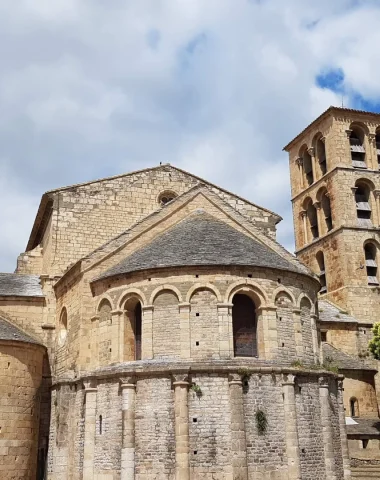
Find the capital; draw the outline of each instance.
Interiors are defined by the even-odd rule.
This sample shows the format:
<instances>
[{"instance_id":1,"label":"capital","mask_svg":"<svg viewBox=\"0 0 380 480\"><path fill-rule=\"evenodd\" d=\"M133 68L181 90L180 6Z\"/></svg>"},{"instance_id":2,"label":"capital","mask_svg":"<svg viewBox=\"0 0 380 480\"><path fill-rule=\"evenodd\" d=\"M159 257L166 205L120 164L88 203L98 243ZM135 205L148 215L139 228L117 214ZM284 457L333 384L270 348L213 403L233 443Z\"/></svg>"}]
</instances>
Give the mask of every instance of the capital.
<instances>
[{"instance_id":1,"label":"capital","mask_svg":"<svg viewBox=\"0 0 380 480\"><path fill-rule=\"evenodd\" d=\"M83 381L83 388L85 389L85 393L98 390L97 389L97 383L96 379L89 379Z\"/></svg>"},{"instance_id":2,"label":"capital","mask_svg":"<svg viewBox=\"0 0 380 480\"><path fill-rule=\"evenodd\" d=\"M375 196L376 197L378 197L376 198L380 197L380 190L374 190L374 192L373 192Z\"/></svg>"},{"instance_id":3,"label":"capital","mask_svg":"<svg viewBox=\"0 0 380 480\"><path fill-rule=\"evenodd\" d=\"M313 203L313 205L318 211L321 207L321 202L319 201L317 201Z\"/></svg>"},{"instance_id":4,"label":"capital","mask_svg":"<svg viewBox=\"0 0 380 480\"><path fill-rule=\"evenodd\" d=\"M189 375L188 371L184 372L181 372L172 374L172 379L174 387L175 386L177 385L181 386L189 386Z\"/></svg>"},{"instance_id":5,"label":"capital","mask_svg":"<svg viewBox=\"0 0 380 480\"><path fill-rule=\"evenodd\" d=\"M358 187L351 187L351 190L354 195L355 195L356 192Z\"/></svg>"},{"instance_id":6,"label":"capital","mask_svg":"<svg viewBox=\"0 0 380 480\"><path fill-rule=\"evenodd\" d=\"M229 385L242 385L242 376L238 373L230 373L228 376Z\"/></svg>"},{"instance_id":7,"label":"capital","mask_svg":"<svg viewBox=\"0 0 380 480\"><path fill-rule=\"evenodd\" d=\"M324 145L326 141L326 136L321 136L320 139L321 140Z\"/></svg>"},{"instance_id":8,"label":"capital","mask_svg":"<svg viewBox=\"0 0 380 480\"><path fill-rule=\"evenodd\" d=\"M338 389L339 391L343 391L343 379L338 379L337 384Z\"/></svg>"},{"instance_id":9,"label":"capital","mask_svg":"<svg viewBox=\"0 0 380 480\"><path fill-rule=\"evenodd\" d=\"M315 148L313 147L311 147L307 150L310 156L313 157L315 156Z\"/></svg>"},{"instance_id":10,"label":"capital","mask_svg":"<svg viewBox=\"0 0 380 480\"><path fill-rule=\"evenodd\" d=\"M130 376L121 377L119 380L120 384L120 388L135 388L136 384L136 378L134 375L130 375Z\"/></svg>"},{"instance_id":11,"label":"capital","mask_svg":"<svg viewBox=\"0 0 380 480\"><path fill-rule=\"evenodd\" d=\"M307 216L307 212L306 210L302 210L300 213L301 218L303 219Z\"/></svg>"},{"instance_id":12,"label":"capital","mask_svg":"<svg viewBox=\"0 0 380 480\"><path fill-rule=\"evenodd\" d=\"M345 132L348 138L350 138L351 134L352 134L353 130L349 129L346 129Z\"/></svg>"},{"instance_id":13,"label":"capital","mask_svg":"<svg viewBox=\"0 0 380 480\"><path fill-rule=\"evenodd\" d=\"M295 161L298 166L302 166L303 165L303 161L302 157L297 157Z\"/></svg>"},{"instance_id":14,"label":"capital","mask_svg":"<svg viewBox=\"0 0 380 480\"><path fill-rule=\"evenodd\" d=\"M320 376L318 380L319 384L319 388L328 388L329 386L329 378L326 376Z\"/></svg>"},{"instance_id":15,"label":"capital","mask_svg":"<svg viewBox=\"0 0 380 480\"><path fill-rule=\"evenodd\" d=\"M373 143L374 145L376 142L376 134L374 133L369 133L368 136L369 141Z\"/></svg>"},{"instance_id":16,"label":"capital","mask_svg":"<svg viewBox=\"0 0 380 480\"><path fill-rule=\"evenodd\" d=\"M294 386L296 377L296 375L289 373L287 373L282 375L282 384L283 386L287 385L291 385Z\"/></svg>"}]
</instances>

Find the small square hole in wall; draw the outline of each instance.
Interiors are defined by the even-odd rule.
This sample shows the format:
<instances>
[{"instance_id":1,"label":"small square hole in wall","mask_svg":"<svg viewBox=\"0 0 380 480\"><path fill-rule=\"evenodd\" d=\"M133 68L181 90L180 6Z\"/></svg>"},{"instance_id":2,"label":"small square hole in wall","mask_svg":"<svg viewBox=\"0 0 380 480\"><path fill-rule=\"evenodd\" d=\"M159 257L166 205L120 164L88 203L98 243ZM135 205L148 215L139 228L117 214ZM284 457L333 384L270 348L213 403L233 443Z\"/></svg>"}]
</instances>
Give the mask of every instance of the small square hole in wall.
<instances>
[{"instance_id":1,"label":"small square hole in wall","mask_svg":"<svg viewBox=\"0 0 380 480\"><path fill-rule=\"evenodd\" d=\"M193 423L197 423L197 419L195 416L193 419Z\"/></svg>"},{"instance_id":2,"label":"small square hole in wall","mask_svg":"<svg viewBox=\"0 0 380 480\"><path fill-rule=\"evenodd\" d=\"M151 278L148 278L148 281L151 281Z\"/></svg>"},{"instance_id":3,"label":"small square hole in wall","mask_svg":"<svg viewBox=\"0 0 380 480\"><path fill-rule=\"evenodd\" d=\"M252 274L248 274L248 278L252 278Z\"/></svg>"},{"instance_id":4,"label":"small square hole in wall","mask_svg":"<svg viewBox=\"0 0 380 480\"><path fill-rule=\"evenodd\" d=\"M306 452L305 448L302 448L301 451L304 455Z\"/></svg>"},{"instance_id":5,"label":"small square hole in wall","mask_svg":"<svg viewBox=\"0 0 380 480\"><path fill-rule=\"evenodd\" d=\"M199 275L197 274L196 273L195 278L199 278Z\"/></svg>"},{"instance_id":6,"label":"small square hole in wall","mask_svg":"<svg viewBox=\"0 0 380 480\"><path fill-rule=\"evenodd\" d=\"M363 330L363 334L366 334L366 330Z\"/></svg>"},{"instance_id":7,"label":"small square hole in wall","mask_svg":"<svg viewBox=\"0 0 380 480\"><path fill-rule=\"evenodd\" d=\"M281 283L281 279L279 278L278 278L278 283L282 284Z\"/></svg>"},{"instance_id":8,"label":"small square hole in wall","mask_svg":"<svg viewBox=\"0 0 380 480\"><path fill-rule=\"evenodd\" d=\"M112 348L111 349L110 347L109 352L112 352Z\"/></svg>"},{"instance_id":9,"label":"small square hole in wall","mask_svg":"<svg viewBox=\"0 0 380 480\"><path fill-rule=\"evenodd\" d=\"M282 317L279 317L279 321L282 321Z\"/></svg>"},{"instance_id":10,"label":"small square hole in wall","mask_svg":"<svg viewBox=\"0 0 380 480\"><path fill-rule=\"evenodd\" d=\"M199 346L199 341L197 341L195 342L196 346Z\"/></svg>"},{"instance_id":11,"label":"small square hole in wall","mask_svg":"<svg viewBox=\"0 0 380 480\"><path fill-rule=\"evenodd\" d=\"M196 315L198 318L200 316L199 312L197 312Z\"/></svg>"},{"instance_id":12,"label":"small square hole in wall","mask_svg":"<svg viewBox=\"0 0 380 480\"><path fill-rule=\"evenodd\" d=\"M286 344L282 343L282 347L286 346L284 345Z\"/></svg>"},{"instance_id":13,"label":"small square hole in wall","mask_svg":"<svg viewBox=\"0 0 380 480\"><path fill-rule=\"evenodd\" d=\"M194 450L193 453L195 455L197 455L198 451L197 453L197 450Z\"/></svg>"}]
</instances>

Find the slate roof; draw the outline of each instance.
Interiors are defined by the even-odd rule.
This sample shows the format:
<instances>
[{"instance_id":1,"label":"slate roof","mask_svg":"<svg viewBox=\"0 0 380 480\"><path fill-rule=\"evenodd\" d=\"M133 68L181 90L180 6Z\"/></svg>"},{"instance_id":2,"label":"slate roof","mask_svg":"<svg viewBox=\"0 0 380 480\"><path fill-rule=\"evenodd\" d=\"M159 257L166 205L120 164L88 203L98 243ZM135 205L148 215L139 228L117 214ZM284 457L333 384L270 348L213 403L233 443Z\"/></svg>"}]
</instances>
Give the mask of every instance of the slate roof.
<instances>
[{"instance_id":1,"label":"slate roof","mask_svg":"<svg viewBox=\"0 0 380 480\"><path fill-rule=\"evenodd\" d=\"M352 419L358 424L347 424L346 427L348 435L362 435L375 436L380 437L380 418L371 419L355 417Z\"/></svg>"},{"instance_id":2,"label":"slate roof","mask_svg":"<svg viewBox=\"0 0 380 480\"><path fill-rule=\"evenodd\" d=\"M0 340L18 341L42 345L42 344L9 322L5 319L0 316Z\"/></svg>"},{"instance_id":3,"label":"slate roof","mask_svg":"<svg viewBox=\"0 0 380 480\"><path fill-rule=\"evenodd\" d=\"M319 317L319 321L323 322L359 323L357 319L345 313L335 305L325 300L323 300L318 302Z\"/></svg>"},{"instance_id":4,"label":"slate roof","mask_svg":"<svg viewBox=\"0 0 380 480\"><path fill-rule=\"evenodd\" d=\"M323 352L323 357L326 363L328 358L332 364L337 366L341 370L370 370L372 371L376 369L368 366L361 360L353 356L349 355L338 349L326 342L323 342L322 346Z\"/></svg>"},{"instance_id":5,"label":"slate roof","mask_svg":"<svg viewBox=\"0 0 380 480\"><path fill-rule=\"evenodd\" d=\"M270 248L240 232L234 228L206 213L201 209L162 234L148 245L137 251L100 276L96 280L116 275L157 268L188 266L209 266L213 265L226 266L255 266L294 271L298 273L305 273L301 266L294 265Z\"/></svg>"},{"instance_id":6,"label":"slate roof","mask_svg":"<svg viewBox=\"0 0 380 480\"><path fill-rule=\"evenodd\" d=\"M37 275L27 275L7 273L0 273L0 296L15 296L38 297L44 297L40 283L40 277Z\"/></svg>"}]
</instances>

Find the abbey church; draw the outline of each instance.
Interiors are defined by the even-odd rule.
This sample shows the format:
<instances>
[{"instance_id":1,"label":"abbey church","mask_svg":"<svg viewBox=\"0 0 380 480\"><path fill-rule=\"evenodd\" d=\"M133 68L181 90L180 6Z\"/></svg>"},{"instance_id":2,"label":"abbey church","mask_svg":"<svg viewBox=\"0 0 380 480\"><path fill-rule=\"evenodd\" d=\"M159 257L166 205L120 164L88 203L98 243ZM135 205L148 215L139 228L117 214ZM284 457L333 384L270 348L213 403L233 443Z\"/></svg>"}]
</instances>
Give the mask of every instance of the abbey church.
<instances>
[{"instance_id":1,"label":"abbey church","mask_svg":"<svg viewBox=\"0 0 380 480\"><path fill-rule=\"evenodd\" d=\"M339 480L380 478L379 366L368 351L372 325L380 319L380 279L377 265L380 240L380 114L330 107L285 147L289 157L296 250L294 257L276 241L276 227L282 217L207 181L169 164L49 191L43 195L25 252L18 257L16 273L0 273L0 479L11 480Z\"/></svg>"}]
</instances>

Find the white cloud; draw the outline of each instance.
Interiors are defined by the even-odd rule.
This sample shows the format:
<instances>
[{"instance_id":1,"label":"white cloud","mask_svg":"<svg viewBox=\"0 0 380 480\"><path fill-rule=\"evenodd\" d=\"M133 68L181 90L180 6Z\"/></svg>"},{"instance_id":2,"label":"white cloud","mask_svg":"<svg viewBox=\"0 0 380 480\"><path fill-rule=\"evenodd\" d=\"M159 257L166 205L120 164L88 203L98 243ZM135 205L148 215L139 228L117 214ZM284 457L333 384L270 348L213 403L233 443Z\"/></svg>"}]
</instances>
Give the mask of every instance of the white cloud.
<instances>
[{"instance_id":1,"label":"white cloud","mask_svg":"<svg viewBox=\"0 0 380 480\"><path fill-rule=\"evenodd\" d=\"M24 248L40 195L46 189L170 161L281 214L285 220L279 227L279 238L288 248L293 244L287 159L281 148L309 122L331 104L340 105L340 96L316 85L316 75L324 70L341 68L345 73L346 102L350 103L350 92L356 92L376 100L380 94L380 65L377 61L380 20L380 6L377 1L327 0L177 0L114 0L110 3L99 0L21 0L17 3L0 1L0 105L1 237L0 271L14 269L16 254Z\"/></svg>"}]
</instances>

